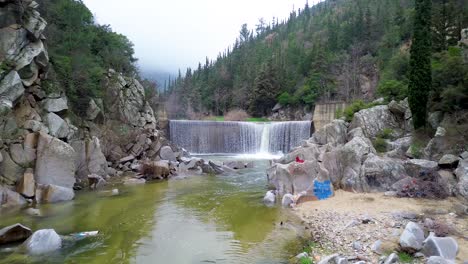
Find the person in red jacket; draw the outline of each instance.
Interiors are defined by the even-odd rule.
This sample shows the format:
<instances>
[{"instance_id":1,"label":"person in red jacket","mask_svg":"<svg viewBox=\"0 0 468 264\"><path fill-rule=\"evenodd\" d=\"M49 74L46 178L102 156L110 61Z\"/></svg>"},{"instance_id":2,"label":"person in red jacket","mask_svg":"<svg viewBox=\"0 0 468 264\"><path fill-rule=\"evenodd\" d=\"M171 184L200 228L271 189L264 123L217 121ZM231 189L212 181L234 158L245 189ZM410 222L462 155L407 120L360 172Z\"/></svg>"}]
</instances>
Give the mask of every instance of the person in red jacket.
<instances>
[{"instance_id":1,"label":"person in red jacket","mask_svg":"<svg viewBox=\"0 0 468 264\"><path fill-rule=\"evenodd\" d=\"M299 163L304 163L304 160L300 159L300 157L298 156L296 156L296 162Z\"/></svg>"}]
</instances>

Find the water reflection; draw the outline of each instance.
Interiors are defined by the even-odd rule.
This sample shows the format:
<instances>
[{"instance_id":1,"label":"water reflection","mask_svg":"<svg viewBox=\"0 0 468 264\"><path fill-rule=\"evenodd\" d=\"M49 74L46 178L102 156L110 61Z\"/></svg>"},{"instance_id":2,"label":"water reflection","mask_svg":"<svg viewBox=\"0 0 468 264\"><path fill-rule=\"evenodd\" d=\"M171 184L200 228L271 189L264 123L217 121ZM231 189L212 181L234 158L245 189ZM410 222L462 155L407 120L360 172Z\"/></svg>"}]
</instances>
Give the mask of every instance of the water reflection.
<instances>
[{"instance_id":1,"label":"water reflection","mask_svg":"<svg viewBox=\"0 0 468 264\"><path fill-rule=\"evenodd\" d=\"M194 176L187 179L147 184L130 188L121 187L120 196L110 197L101 197L96 193L83 193L78 195L75 201L61 204L40 206L40 210L44 217L35 217L20 213L1 213L0 227L19 222L34 229L53 228L60 234L68 234L82 231L99 230L101 235L70 244L55 254L36 259L29 258L19 254L0 254L0 263L37 263L41 262L52 263L213 263L284 263L289 253L283 251L281 245L295 236L294 232L281 228L276 224L287 218L279 208L268 208L261 203L266 183L264 172L267 165L267 161L256 161L256 168L246 170L241 173L228 176Z\"/></svg>"}]
</instances>

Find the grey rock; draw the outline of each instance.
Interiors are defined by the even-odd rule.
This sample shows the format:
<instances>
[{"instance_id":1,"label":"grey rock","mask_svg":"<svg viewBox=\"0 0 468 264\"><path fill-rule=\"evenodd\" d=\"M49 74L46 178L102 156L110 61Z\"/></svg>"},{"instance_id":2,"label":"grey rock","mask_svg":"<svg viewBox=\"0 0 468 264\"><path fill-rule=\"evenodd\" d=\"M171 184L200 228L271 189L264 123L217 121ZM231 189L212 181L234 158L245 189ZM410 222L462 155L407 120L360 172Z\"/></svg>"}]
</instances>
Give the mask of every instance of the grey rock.
<instances>
[{"instance_id":1,"label":"grey rock","mask_svg":"<svg viewBox=\"0 0 468 264\"><path fill-rule=\"evenodd\" d=\"M304 258L308 258L309 257L307 253L305 252L303 252L299 254L294 257L298 259Z\"/></svg>"},{"instance_id":2,"label":"grey rock","mask_svg":"<svg viewBox=\"0 0 468 264\"><path fill-rule=\"evenodd\" d=\"M27 215L34 216L38 216L36 217L42 216L43 216L43 215L39 209L33 208L28 208L24 211Z\"/></svg>"},{"instance_id":3,"label":"grey rock","mask_svg":"<svg viewBox=\"0 0 468 264\"><path fill-rule=\"evenodd\" d=\"M36 186L35 185L35 181L33 171L32 169L27 169L24 174L22 178L18 181L16 189L16 191L25 197L34 197L35 195L35 190Z\"/></svg>"},{"instance_id":4,"label":"grey rock","mask_svg":"<svg viewBox=\"0 0 468 264\"><path fill-rule=\"evenodd\" d=\"M438 164L439 164L440 167L448 168L457 167L458 163L459 163L459 159L457 156L450 154L445 154L447 155L443 155L441 159L440 159Z\"/></svg>"},{"instance_id":5,"label":"grey rock","mask_svg":"<svg viewBox=\"0 0 468 264\"><path fill-rule=\"evenodd\" d=\"M5 227L1 229L0 230L0 245L1 245L14 242L24 241L25 240L32 235L32 233L31 229L18 223L13 225Z\"/></svg>"},{"instance_id":6,"label":"grey rock","mask_svg":"<svg viewBox=\"0 0 468 264\"><path fill-rule=\"evenodd\" d=\"M43 229L35 232L24 242L22 246L28 254L33 255L40 255L58 250L62 247L62 240L60 236L52 229Z\"/></svg>"},{"instance_id":7,"label":"grey rock","mask_svg":"<svg viewBox=\"0 0 468 264\"><path fill-rule=\"evenodd\" d=\"M48 127L43 124L42 122L35 120L28 120L23 124L24 128L30 130L34 132L42 132L48 134L49 132L49 131Z\"/></svg>"},{"instance_id":8,"label":"grey rock","mask_svg":"<svg viewBox=\"0 0 468 264\"><path fill-rule=\"evenodd\" d=\"M289 207L294 204L294 199L293 195L288 193L289 194L285 194L282 198L282 206L285 207Z\"/></svg>"},{"instance_id":9,"label":"grey rock","mask_svg":"<svg viewBox=\"0 0 468 264\"><path fill-rule=\"evenodd\" d=\"M51 135L58 138L67 138L69 134L70 130L70 129L66 121L56 114L54 113L48 113L46 117L47 122L50 134Z\"/></svg>"},{"instance_id":10,"label":"grey rock","mask_svg":"<svg viewBox=\"0 0 468 264\"><path fill-rule=\"evenodd\" d=\"M73 148L75 152L75 156L74 160L76 169L76 176L80 179L86 179L88 175L92 174L96 174L103 177L107 176L108 167L106 159L102 151L100 142L97 137L94 137L83 140L76 140L71 142L70 144Z\"/></svg>"},{"instance_id":11,"label":"grey rock","mask_svg":"<svg viewBox=\"0 0 468 264\"><path fill-rule=\"evenodd\" d=\"M42 184L53 184L64 187L72 188L75 182L75 173L76 169L75 164L75 151L70 145L58 139L40 132L39 137L35 170L37 183Z\"/></svg>"},{"instance_id":12,"label":"grey rock","mask_svg":"<svg viewBox=\"0 0 468 264\"><path fill-rule=\"evenodd\" d=\"M19 71L20 70L31 63L35 57L44 52L45 50L44 46L41 40L36 40L38 41L28 43L28 44L21 49L18 54L14 54L11 56L7 56L7 58L14 62L16 66L15 70Z\"/></svg>"},{"instance_id":13,"label":"grey rock","mask_svg":"<svg viewBox=\"0 0 468 264\"><path fill-rule=\"evenodd\" d=\"M381 247L382 245L382 241L380 240L375 241L372 245L371 248L371 249L374 253L381 254L383 254L384 253Z\"/></svg>"},{"instance_id":14,"label":"grey rock","mask_svg":"<svg viewBox=\"0 0 468 264\"><path fill-rule=\"evenodd\" d=\"M13 185L15 182L21 178L25 170L25 169L20 166L16 163L14 162L9 153L4 150L0 150L0 152L3 158L3 160L0 164L0 178L1 178L7 183Z\"/></svg>"},{"instance_id":15,"label":"grey rock","mask_svg":"<svg viewBox=\"0 0 468 264\"><path fill-rule=\"evenodd\" d=\"M11 190L6 187L2 186L0 186L0 207L7 207L22 206L26 204L27 202L20 194Z\"/></svg>"},{"instance_id":16,"label":"grey rock","mask_svg":"<svg viewBox=\"0 0 468 264\"><path fill-rule=\"evenodd\" d=\"M392 264L397 263L399 262L399 258L397 254L395 253L390 254L386 259L385 258L384 264Z\"/></svg>"},{"instance_id":17,"label":"grey rock","mask_svg":"<svg viewBox=\"0 0 468 264\"><path fill-rule=\"evenodd\" d=\"M468 201L468 161L467 159L460 161L456 170L455 171L455 175L457 176L458 182L456 190L456 195L466 201Z\"/></svg>"},{"instance_id":18,"label":"grey rock","mask_svg":"<svg viewBox=\"0 0 468 264\"><path fill-rule=\"evenodd\" d=\"M36 160L36 149L28 146L24 146L21 144L11 144L10 147L10 155L11 157L14 162L22 167L29 167L34 165L34 161Z\"/></svg>"},{"instance_id":19,"label":"grey rock","mask_svg":"<svg viewBox=\"0 0 468 264\"><path fill-rule=\"evenodd\" d=\"M424 238L424 232L421 227L417 224L413 222L409 222L406 226L403 232L400 237L399 242L402 249L406 251L411 253L416 252L422 249Z\"/></svg>"},{"instance_id":20,"label":"grey rock","mask_svg":"<svg viewBox=\"0 0 468 264\"><path fill-rule=\"evenodd\" d=\"M94 99L90 99L88 107L86 111L86 116L87 120L92 120L90 121L97 119L99 115L102 115L102 112L100 108L96 103Z\"/></svg>"},{"instance_id":21,"label":"grey rock","mask_svg":"<svg viewBox=\"0 0 468 264\"><path fill-rule=\"evenodd\" d=\"M232 169L241 169L245 168L245 163L241 161L226 161L228 162L224 162L223 165Z\"/></svg>"},{"instance_id":22,"label":"grey rock","mask_svg":"<svg viewBox=\"0 0 468 264\"><path fill-rule=\"evenodd\" d=\"M208 162L208 163L213 169L216 174L223 174L224 172L223 168L221 168L223 167L211 161Z\"/></svg>"},{"instance_id":23,"label":"grey rock","mask_svg":"<svg viewBox=\"0 0 468 264\"><path fill-rule=\"evenodd\" d=\"M176 156L171 147L169 146L165 146L161 148L160 152L160 156L162 160L175 161L177 161Z\"/></svg>"},{"instance_id":24,"label":"grey rock","mask_svg":"<svg viewBox=\"0 0 468 264\"><path fill-rule=\"evenodd\" d=\"M439 256L432 256L428 258L426 264L455 264L455 262L444 258Z\"/></svg>"},{"instance_id":25,"label":"grey rock","mask_svg":"<svg viewBox=\"0 0 468 264\"><path fill-rule=\"evenodd\" d=\"M455 260L457 254L459 249L456 240L451 237L436 237L432 232L424 241L424 245L421 251L427 256L439 256L451 260Z\"/></svg>"},{"instance_id":26,"label":"grey rock","mask_svg":"<svg viewBox=\"0 0 468 264\"><path fill-rule=\"evenodd\" d=\"M464 160L467 159L468 159L468 151L464 151L464 152L460 154L460 158Z\"/></svg>"},{"instance_id":27,"label":"grey rock","mask_svg":"<svg viewBox=\"0 0 468 264\"><path fill-rule=\"evenodd\" d=\"M427 174L431 174L437 171L438 170L438 166L437 162L427 160L419 159L413 159L405 162L405 167L406 171L409 176L418 178L419 177Z\"/></svg>"},{"instance_id":28,"label":"grey rock","mask_svg":"<svg viewBox=\"0 0 468 264\"><path fill-rule=\"evenodd\" d=\"M37 203L55 203L73 200L75 195L73 189L71 188L64 187L51 184L47 185L38 185L36 189L36 196L35 198Z\"/></svg>"},{"instance_id":29,"label":"grey rock","mask_svg":"<svg viewBox=\"0 0 468 264\"><path fill-rule=\"evenodd\" d=\"M333 255L326 256L321 259L318 263L319 264L329 264L333 263L335 258L339 256L339 254L331 254Z\"/></svg>"},{"instance_id":30,"label":"grey rock","mask_svg":"<svg viewBox=\"0 0 468 264\"><path fill-rule=\"evenodd\" d=\"M362 249L362 245L361 242L357 241L354 241L352 244L353 249L359 251Z\"/></svg>"},{"instance_id":31,"label":"grey rock","mask_svg":"<svg viewBox=\"0 0 468 264\"><path fill-rule=\"evenodd\" d=\"M126 185L135 185L144 184L146 183L145 179L127 178L129 179L125 179L123 184Z\"/></svg>"},{"instance_id":32,"label":"grey rock","mask_svg":"<svg viewBox=\"0 0 468 264\"><path fill-rule=\"evenodd\" d=\"M62 97L58 98L48 98L43 101L43 107L46 111L54 113L58 113L68 110L68 101L66 97Z\"/></svg>"},{"instance_id":33,"label":"grey rock","mask_svg":"<svg viewBox=\"0 0 468 264\"><path fill-rule=\"evenodd\" d=\"M135 158L135 156L131 155L124 157L119 160L119 163L125 163L131 161L133 161Z\"/></svg>"},{"instance_id":34,"label":"grey rock","mask_svg":"<svg viewBox=\"0 0 468 264\"><path fill-rule=\"evenodd\" d=\"M324 126L313 134L310 140L313 143L321 145L329 144L335 146L347 143L346 142L347 132L347 127L345 121L341 120L333 120L332 122Z\"/></svg>"},{"instance_id":35,"label":"grey rock","mask_svg":"<svg viewBox=\"0 0 468 264\"><path fill-rule=\"evenodd\" d=\"M379 155L370 154L362 166L360 176L360 182L364 191L387 191L392 190L392 185L396 182L406 177L406 173L403 164L400 160L383 157L377 156Z\"/></svg>"},{"instance_id":36,"label":"grey rock","mask_svg":"<svg viewBox=\"0 0 468 264\"><path fill-rule=\"evenodd\" d=\"M47 24L45 20L41 17L38 11L34 10L30 10L27 14L27 15L24 22L24 28L34 36L36 40L40 39L41 36Z\"/></svg>"},{"instance_id":37,"label":"grey rock","mask_svg":"<svg viewBox=\"0 0 468 264\"><path fill-rule=\"evenodd\" d=\"M263 199L263 202L268 205L271 205L275 203L276 201L276 196L274 192L274 191L269 190L271 191L268 191L265 195Z\"/></svg>"},{"instance_id":38,"label":"grey rock","mask_svg":"<svg viewBox=\"0 0 468 264\"><path fill-rule=\"evenodd\" d=\"M398 116L399 116L403 117L407 109L405 106L405 105L395 102L397 101L392 100L388 105L388 109L391 110L389 111Z\"/></svg>"},{"instance_id":39,"label":"grey rock","mask_svg":"<svg viewBox=\"0 0 468 264\"><path fill-rule=\"evenodd\" d=\"M444 112L438 111L430 113L429 112L428 118L428 122L433 129L435 129L440 126L440 125L442 121L444 116L443 113Z\"/></svg>"},{"instance_id":40,"label":"grey rock","mask_svg":"<svg viewBox=\"0 0 468 264\"><path fill-rule=\"evenodd\" d=\"M16 71L10 71L0 82L0 97L5 103L10 104L10 108L14 107L13 106L13 103L19 99L24 93L24 88L20 77Z\"/></svg>"},{"instance_id":41,"label":"grey rock","mask_svg":"<svg viewBox=\"0 0 468 264\"><path fill-rule=\"evenodd\" d=\"M365 135L369 138L374 138L379 133L383 130L387 128L396 131L401 129L400 124L397 119L392 113L386 105L380 105L374 107L362 110L354 114L354 117L349 127L350 131L351 130L358 127L362 128Z\"/></svg>"}]
</instances>

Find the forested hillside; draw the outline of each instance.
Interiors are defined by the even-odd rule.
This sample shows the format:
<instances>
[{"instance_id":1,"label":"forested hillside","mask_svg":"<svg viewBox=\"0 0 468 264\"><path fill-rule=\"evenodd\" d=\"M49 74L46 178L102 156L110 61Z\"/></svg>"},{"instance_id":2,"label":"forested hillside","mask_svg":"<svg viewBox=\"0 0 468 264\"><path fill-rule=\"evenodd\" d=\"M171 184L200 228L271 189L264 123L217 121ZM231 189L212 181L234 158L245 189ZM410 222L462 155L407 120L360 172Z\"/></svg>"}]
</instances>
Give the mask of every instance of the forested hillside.
<instances>
[{"instance_id":1,"label":"forested hillside","mask_svg":"<svg viewBox=\"0 0 468 264\"><path fill-rule=\"evenodd\" d=\"M101 82L108 69L113 69L127 76L133 76L137 71L135 64L133 45L126 36L113 32L109 25L100 25L95 22L93 15L81 0L38 0L39 6L39 11L48 24L44 33L50 58L51 67L48 72L47 80L42 85L47 92L58 91L64 91L69 99L76 114L81 115L87 109L90 98L103 98L103 87ZM148 87L155 90L155 86L147 83Z\"/></svg>"},{"instance_id":2,"label":"forested hillside","mask_svg":"<svg viewBox=\"0 0 468 264\"><path fill-rule=\"evenodd\" d=\"M409 51L413 29L414 0L326 0L312 7L306 6L291 13L289 18L284 21L274 20L270 22L260 19L254 30L249 30L253 25L243 25L234 44L223 52L213 61L207 60L199 64L197 69L188 69L169 85L165 94L169 114L173 117L186 117L192 113L201 113L221 115L232 109L240 108L255 116L266 116L276 103L298 107L312 107L316 102L339 101L351 102L357 99L369 100L378 96L403 98L407 95ZM432 57L433 83L430 106L432 110L438 109L449 111L467 107L467 64L463 60L463 49L458 46L462 29L468 27L468 2L464 0L433 0L432 17Z\"/></svg>"}]
</instances>

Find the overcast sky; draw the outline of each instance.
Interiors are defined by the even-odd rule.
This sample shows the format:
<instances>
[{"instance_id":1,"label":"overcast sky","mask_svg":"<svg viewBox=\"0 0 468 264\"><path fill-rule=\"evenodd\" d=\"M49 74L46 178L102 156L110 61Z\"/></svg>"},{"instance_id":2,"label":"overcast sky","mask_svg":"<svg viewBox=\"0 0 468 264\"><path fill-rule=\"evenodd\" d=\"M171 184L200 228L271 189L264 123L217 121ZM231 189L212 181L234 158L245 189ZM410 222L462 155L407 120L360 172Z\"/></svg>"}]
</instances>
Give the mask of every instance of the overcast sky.
<instances>
[{"instance_id":1,"label":"overcast sky","mask_svg":"<svg viewBox=\"0 0 468 264\"><path fill-rule=\"evenodd\" d=\"M206 56L215 60L218 53L225 49L234 42L239 33L240 28L243 23L248 23L250 29L253 29L259 18L264 17L267 21L271 21L272 17L287 18L294 5L296 10L304 6L307 0L131 0L83 0L100 24L110 24L114 31L126 35L134 44L140 67L146 70L159 70L175 72L180 68L184 71L186 67L195 68L200 61L204 62ZM309 0L310 5L318 0Z\"/></svg>"}]
</instances>

